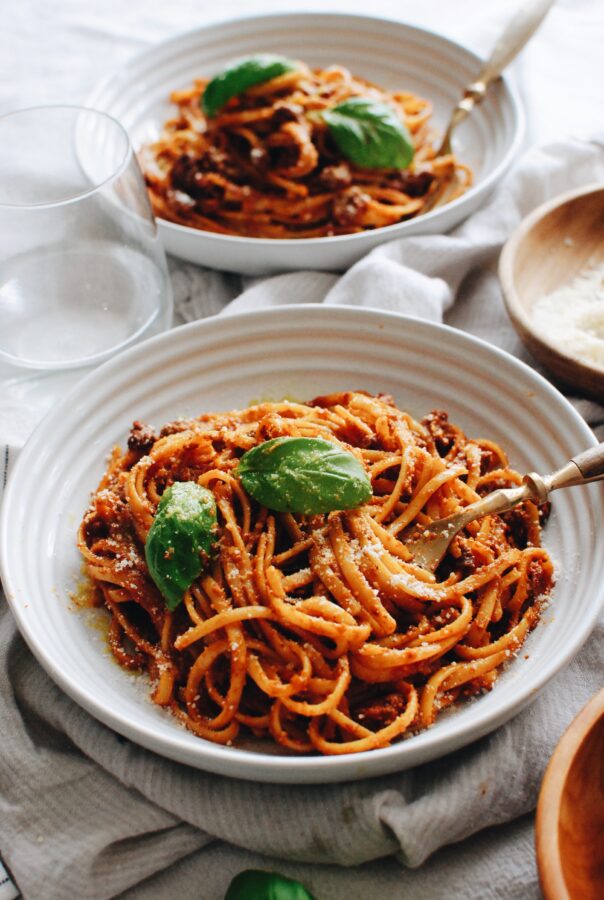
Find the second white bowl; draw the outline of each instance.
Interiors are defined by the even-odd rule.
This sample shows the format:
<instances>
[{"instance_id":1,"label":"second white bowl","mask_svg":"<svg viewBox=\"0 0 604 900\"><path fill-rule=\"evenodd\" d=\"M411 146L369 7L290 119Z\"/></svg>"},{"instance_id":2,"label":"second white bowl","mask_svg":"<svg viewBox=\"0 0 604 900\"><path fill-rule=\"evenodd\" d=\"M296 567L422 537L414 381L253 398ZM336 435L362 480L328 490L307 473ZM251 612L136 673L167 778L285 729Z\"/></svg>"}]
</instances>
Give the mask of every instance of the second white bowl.
<instances>
[{"instance_id":1,"label":"second white bowl","mask_svg":"<svg viewBox=\"0 0 604 900\"><path fill-rule=\"evenodd\" d=\"M276 52L302 59L314 68L337 63L386 88L408 89L432 101L434 106L433 125L442 132L465 86L476 77L482 65L478 57L463 47L435 33L386 19L343 14L299 13L266 15L234 20L185 33L148 50L97 86L87 104L112 114L127 128L136 148L158 138L163 122L174 113L169 101L170 91L187 86L197 77L215 74L234 58L260 52ZM299 269L344 270L377 245L404 235L445 233L478 208L499 181L521 149L525 121L518 98L505 79L493 86L484 102L456 132L453 145L459 159L474 169L474 187L455 201L417 218L384 228L348 235L320 238L282 240L250 238L211 233L160 220L159 227L166 251L173 255L201 265L246 274L265 274Z\"/></svg>"}]
</instances>

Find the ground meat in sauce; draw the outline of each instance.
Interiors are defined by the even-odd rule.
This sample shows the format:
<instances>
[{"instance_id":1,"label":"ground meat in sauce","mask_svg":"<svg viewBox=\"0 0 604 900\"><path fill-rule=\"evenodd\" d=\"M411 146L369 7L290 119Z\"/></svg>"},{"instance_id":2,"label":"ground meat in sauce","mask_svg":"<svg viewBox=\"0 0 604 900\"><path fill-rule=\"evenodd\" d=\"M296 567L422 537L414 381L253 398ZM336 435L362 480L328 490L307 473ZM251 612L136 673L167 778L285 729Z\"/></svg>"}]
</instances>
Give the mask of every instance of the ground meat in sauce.
<instances>
[{"instance_id":1,"label":"ground meat in sauce","mask_svg":"<svg viewBox=\"0 0 604 900\"><path fill-rule=\"evenodd\" d=\"M159 437L162 438L171 435L180 433L191 428L192 422L189 420L177 420L166 424L160 429Z\"/></svg>"},{"instance_id":2,"label":"ground meat in sauce","mask_svg":"<svg viewBox=\"0 0 604 900\"><path fill-rule=\"evenodd\" d=\"M340 439L354 446L363 447L369 447L373 439L373 435L364 431L361 427L357 425L352 421L346 421L338 430L338 435Z\"/></svg>"},{"instance_id":3,"label":"ground meat in sauce","mask_svg":"<svg viewBox=\"0 0 604 900\"><path fill-rule=\"evenodd\" d=\"M449 423L447 413L440 410L434 410L423 419L421 423L427 430L433 439L437 451L441 457L446 456L456 442L457 436L457 429Z\"/></svg>"},{"instance_id":4,"label":"ground meat in sauce","mask_svg":"<svg viewBox=\"0 0 604 900\"><path fill-rule=\"evenodd\" d=\"M371 198L359 186L352 186L341 192L334 198L332 206L332 212L334 220L340 225L346 226L356 224L359 217L367 208L371 202Z\"/></svg>"},{"instance_id":5,"label":"ground meat in sauce","mask_svg":"<svg viewBox=\"0 0 604 900\"><path fill-rule=\"evenodd\" d=\"M229 159L226 153L218 147L210 146L204 152L199 159L198 164L199 169L203 171L214 171L223 174L229 174Z\"/></svg>"},{"instance_id":6,"label":"ground meat in sauce","mask_svg":"<svg viewBox=\"0 0 604 900\"><path fill-rule=\"evenodd\" d=\"M434 180L436 176L427 171L413 172L402 172L388 180L388 186L401 191L413 198L425 196Z\"/></svg>"},{"instance_id":7,"label":"ground meat in sauce","mask_svg":"<svg viewBox=\"0 0 604 900\"><path fill-rule=\"evenodd\" d=\"M128 505L115 493L110 490L103 490L96 493L91 510L92 514L86 521L86 531L88 538L93 541L97 539L106 539L110 536L119 537L123 529L128 529L130 524L130 517Z\"/></svg>"},{"instance_id":8,"label":"ground meat in sauce","mask_svg":"<svg viewBox=\"0 0 604 900\"><path fill-rule=\"evenodd\" d=\"M404 712L407 706L407 700L405 696L395 693L391 693L381 698L377 698L370 703L357 709L355 714L355 718L366 724L365 720L383 727L392 723L400 714Z\"/></svg>"},{"instance_id":9,"label":"ground meat in sauce","mask_svg":"<svg viewBox=\"0 0 604 900\"><path fill-rule=\"evenodd\" d=\"M527 516L526 510L523 503L513 509L501 514L501 518L509 529L509 533L515 546L521 549L527 548L528 542L528 538L531 524Z\"/></svg>"},{"instance_id":10,"label":"ground meat in sauce","mask_svg":"<svg viewBox=\"0 0 604 900\"><path fill-rule=\"evenodd\" d=\"M128 449L135 453L138 453L142 455L146 454L150 450L157 439L157 437L152 427L140 421L134 421L127 441Z\"/></svg>"},{"instance_id":11,"label":"ground meat in sauce","mask_svg":"<svg viewBox=\"0 0 604 900\"><path fill-rule=\"evenodd\" d=\"M343 163L336 165L326 165L317 177L317 181L321 187L329 191L341 190L350 186L352 182L352 173L347 163Z\"/></svg>"},{"instance_id":12,"label":"ground meat in sauce","mask_svg":"<svg viewBox=\"0 0 604 900\"><path fill-rule=\"evenodd\" d=\"M530 586L529 596L539 597L545 594L551 586L551 577L544 567L541 561L537 560L532 560L527 567L527 575Z\"/></svg>"},{"instance_id":13,"label":"ground meat in sauce","mask_svg":"<svg viewBox=\"0 0 604 900\"><path fill-rule=\"evenodd\" d=\"M196 177L209 172L217 173L229 178L239 175L239 170L231 161L227 153L218 147L210 146L198 157L192 157L184 154L177 159L173 166L171 174L172 185L188 194L187 185L195 189Z\"/></svg>"},{"instance_id":14,"label":"ground meat in sauce","mask_svg":"<svg viewBox=\"0 0 604 900\"><path fill-rule=\"evenodd\" d=\"M173 164L170 175L172 187L185 193L192 197L196 195L197 191L197 181L201 176L201 169L200 160L186 155L181 155Z\"/></svg>"},{"instance_id":15,"label":"ground meat in sauce","mask_svg":"<svg viewBox=\"0 0 604 900\"><path fill-rule=\"evenodd\" d=\"M277 105L271 119L271 123L273 127L278 127L289 122L297 122L304 113L304 109L301 105L293 103L282 102Z\"/></svg>"},{"instance_id":16,"label":"ground meat in sauce","mask_svg":"<svg viewBox=\"0 0 604 900\"><path fill-rule=\"evenodd\" d=\"M495 452L487 448L481 448L480 470L480 474L485 475L499 465L499 458Z\"/></svg>"},{"instance_id":17,"label":"ground meat in sauce","mask_svg":"<svg viewBox=\"0 0 604 900\"><path fill-rule=\"evenodd\" d=\"M457 561L457 565L461 567L463 577L467 577L476 571L480 563L480 561L466 541L461 538L458 541L458 545L461 552L460 556Z\"/></svg>"},{"instance_id":18,"label":"ground meat in sauce","mask_svg":"<svg viewBox=\"0 0 604 900\"><path fill-rule=\"evenodd\" d=\"M546 501L538 506L538 512L539 524L542 529L546 525L551 513L552 506L550 501Z\"/></svg>"},{"instance_id":19,"label":"ground meat in sauce","mask_svg":"<svg viewBox=\"0 0 604 900\"><path fill-rule=\"evenodd\" d=\"M197 159L184 155L175 160L171 173L171 182L173 188L180 191L197 200L221 200L225 192L224 186L217 184L209 173L219 171L213 166L209 166L204 163L204 157Z\"/></svg>"}]
</instances>

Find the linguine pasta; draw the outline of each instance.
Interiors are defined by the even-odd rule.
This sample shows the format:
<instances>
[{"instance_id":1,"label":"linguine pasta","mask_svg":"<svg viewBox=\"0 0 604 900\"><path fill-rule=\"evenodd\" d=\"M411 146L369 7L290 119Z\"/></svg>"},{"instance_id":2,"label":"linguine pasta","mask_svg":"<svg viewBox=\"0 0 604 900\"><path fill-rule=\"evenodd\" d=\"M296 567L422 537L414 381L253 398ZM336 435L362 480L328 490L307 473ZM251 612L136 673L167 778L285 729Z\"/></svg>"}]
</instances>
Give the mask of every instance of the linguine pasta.
<instances>
[{"instance_id":1,"label":"linguine pasta","mask_svg":"<svg viewBox=\"0 0 604 900\"><path fill-rule=\"evenodd\" d=\"M200 102L208 80L197 79L191 87L171 93L171 101L178 107L175 116L166 122L157 141L141 149L139 156L155 214L165 220L211 232L260 238L307 238L348 234L391 225L421 214L437 202L448 202L470 187L473 173L452 154L437 156L433 146L434 135L430 126L431 102L410 92L385 90L337 66L314 70L299 62L296 69L253 87L234 98L213 118L205 117ZM408 169L368 169L349 162L337 147L319 113L357 96L383 102L395 111L410 131L415 150L414 160Z\"/></svg>"},{"instance_id":2,"label":"linguine pasta","mask_svg":"<svg viewBox=\"0 0 604 900\"><path fill-rule=\"evenodd\" d=\"M418 522L426 525L498 487L520 484L521 478L509 465L504 450L488 439L469 439L439 411L418 422L387 397L347 391L306 402L262 403L245 409L172 422L156 434L150 427L134 422L125 454L116 449L80 526L79 543L88 573L111 617L110 646L121 666L150 673L153 698L200 737L230 746L244 734L269 737L289 751L340 754L376 749L429 726L447 706L490 689L507 661L516 653L539 618L540 604L553 584L552 564L539 539L544 511L529 501L509 513L472 522L454 539L435 576L416 566L404 541L405 529ZM282 437L324 437L356 455L371 480L371 499L356 508L312 516L270 511L248 497L236 472L241 455L263 442ZM163 492L175 482L194 481L213 493L219 517L216 550L172 612L150 577L144 547Z\"/></svg>"}]
</instances>

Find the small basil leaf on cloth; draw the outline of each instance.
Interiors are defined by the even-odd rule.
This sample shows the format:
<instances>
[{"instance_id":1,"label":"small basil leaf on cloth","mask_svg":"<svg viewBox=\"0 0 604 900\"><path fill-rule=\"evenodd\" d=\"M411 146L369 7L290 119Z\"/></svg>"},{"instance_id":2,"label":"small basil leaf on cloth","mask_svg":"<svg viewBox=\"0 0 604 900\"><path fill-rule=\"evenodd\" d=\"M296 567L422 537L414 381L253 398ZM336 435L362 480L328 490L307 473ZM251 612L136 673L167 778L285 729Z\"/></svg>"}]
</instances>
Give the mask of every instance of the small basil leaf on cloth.
<instances>
[{"instance_id":1,"label":"small basil leaf on cloth","mask_svg":"<svg viewBox=\"0 0 604 900\"><path fill-rule=\"evenodd\" d=\"M224 900L314 900L314 898L302 884L294 880L285 877L276 873L257 870L246 870L235 876L226 893Z\"/></svg>"},{"instance_id":2,"label":"small basil leaf on cloth","mask_svg":"<svg viewBox=\"0 0 604 900\"><path fill-rule=\"evenodd\" d=\"M358 166L372 169L391 168L406 169L414 157L414 148L411 136L406 126L394 109L387 104L363 97L352 97L331 108L323 110L316 114L326 123L335 143L344 156Z\"/></svg>"},{"instance_id":3,"label":"small basil leaf on cloth","mask_svg":"<svg viewBox=\"0 0 604 900\"><path fill-rule=\"evenodd\" d=\"M211 553L217 537L217 513L215 500L212 492L194 482L176 482L163 493L145 543L145 556L150 575L165 599L168 608L173 611L182 600L184 593L201 573Z\"/></svg>"},{"instance_id":4,"label":"small basil leaf on cloth","mask_svg":"<svg viewBox=\"0 0 604 900\"><path fill-rule=\"evenodd\" d=\"M201 100L202 111L209 117L214 117L226 104L229 100L251 87L297 69L298 65L293 61L282 56L271 54L259 54L233 61L224 71L217 75L209 82L204 91Z\"/></svg>"},{"instance_id":5,"label":"small basil leaf on cloth","mask_svg":"<svg viewBox=\"0 0 604 900\"><path fill-rule=\"evenodd\" d=\"M371 482L360 460L337 443L322 438L300 437L279 437L260 444L245 453L238 464L237 473L247 493L263 506L276 511L306 514L319 514L337 510L354 508L366 502L372 495Z\"/></svg>"}]
</instances>

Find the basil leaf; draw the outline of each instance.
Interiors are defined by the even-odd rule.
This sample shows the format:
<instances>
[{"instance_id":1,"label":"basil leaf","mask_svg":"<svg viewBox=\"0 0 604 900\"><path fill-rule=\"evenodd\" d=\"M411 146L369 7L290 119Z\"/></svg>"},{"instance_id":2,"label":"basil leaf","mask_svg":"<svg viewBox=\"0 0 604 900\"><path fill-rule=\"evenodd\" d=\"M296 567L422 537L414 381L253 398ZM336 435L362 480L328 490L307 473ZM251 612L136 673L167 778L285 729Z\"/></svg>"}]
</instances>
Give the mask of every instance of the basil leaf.
<instances>
[{"instance_id":1,"label":"basil leaf","mask_svg":"<svg viewBox=\"0 0 604 900\"><path fill-rule=\"evenodd\" d=\"M236 60L231 63L228 68L211 80L206 87L201 99L202 110L209 117L213 117L232 97L237 96L252 86L272 79L298 68L295 62L282 56L271 54L260 54Z\"/></svg>"},{"instance_id":2,"label":"basil leaf","mask_svg":"<svg viewBox=\"0 0 604 900\"><path fill-rule=\"evenodd\" d=\"M344 450L337 444L322 438L298 437L280 437L260 444L245 453L239 463L237 473L247 493L265 507L278 511L306 514L319 514L334 510L354 508L367 501L372 493L370 480L361 462L351 453Z\"/></svg>"},{"instance_id":3,"label":"basil leaf","mask_svg":"<svg viewBox=\"0 0 604 900\"><path fill-rule=\"evenodd\" d=\"M307 890L304 886L297 881L285 877L276 873L257 870L247 870L238 874L232 881L223 900L314 900L313 896Z\"/></svg>"},{"instance_id":4,"label":"basil leaf","mask_svg":"<svg viewBox=\"0 0 604 900\"><path fill-rule=\"evenodd\" d=\"M383 103L363 97L352 97L333 107L316 114L325 121L336 144L345 157L357 165L366 168L376 169L385 168L407 168L414 157L414 147L410 133L393 108Z\"/></svg>"},{"instance_id":5,"label":"basil leaf","mask_svg":"<svg viewBox=\"0 0 604 900\"><path fill-rule=\"evenodd\" d=\"M182 600L185 592L202 571L215 543L217 534L217 512L213 493L194 482L176 482L164 492L145 543L145 556L150 575L165 599L168 609L174 610Z\"/></svg>"}]
</instances>

